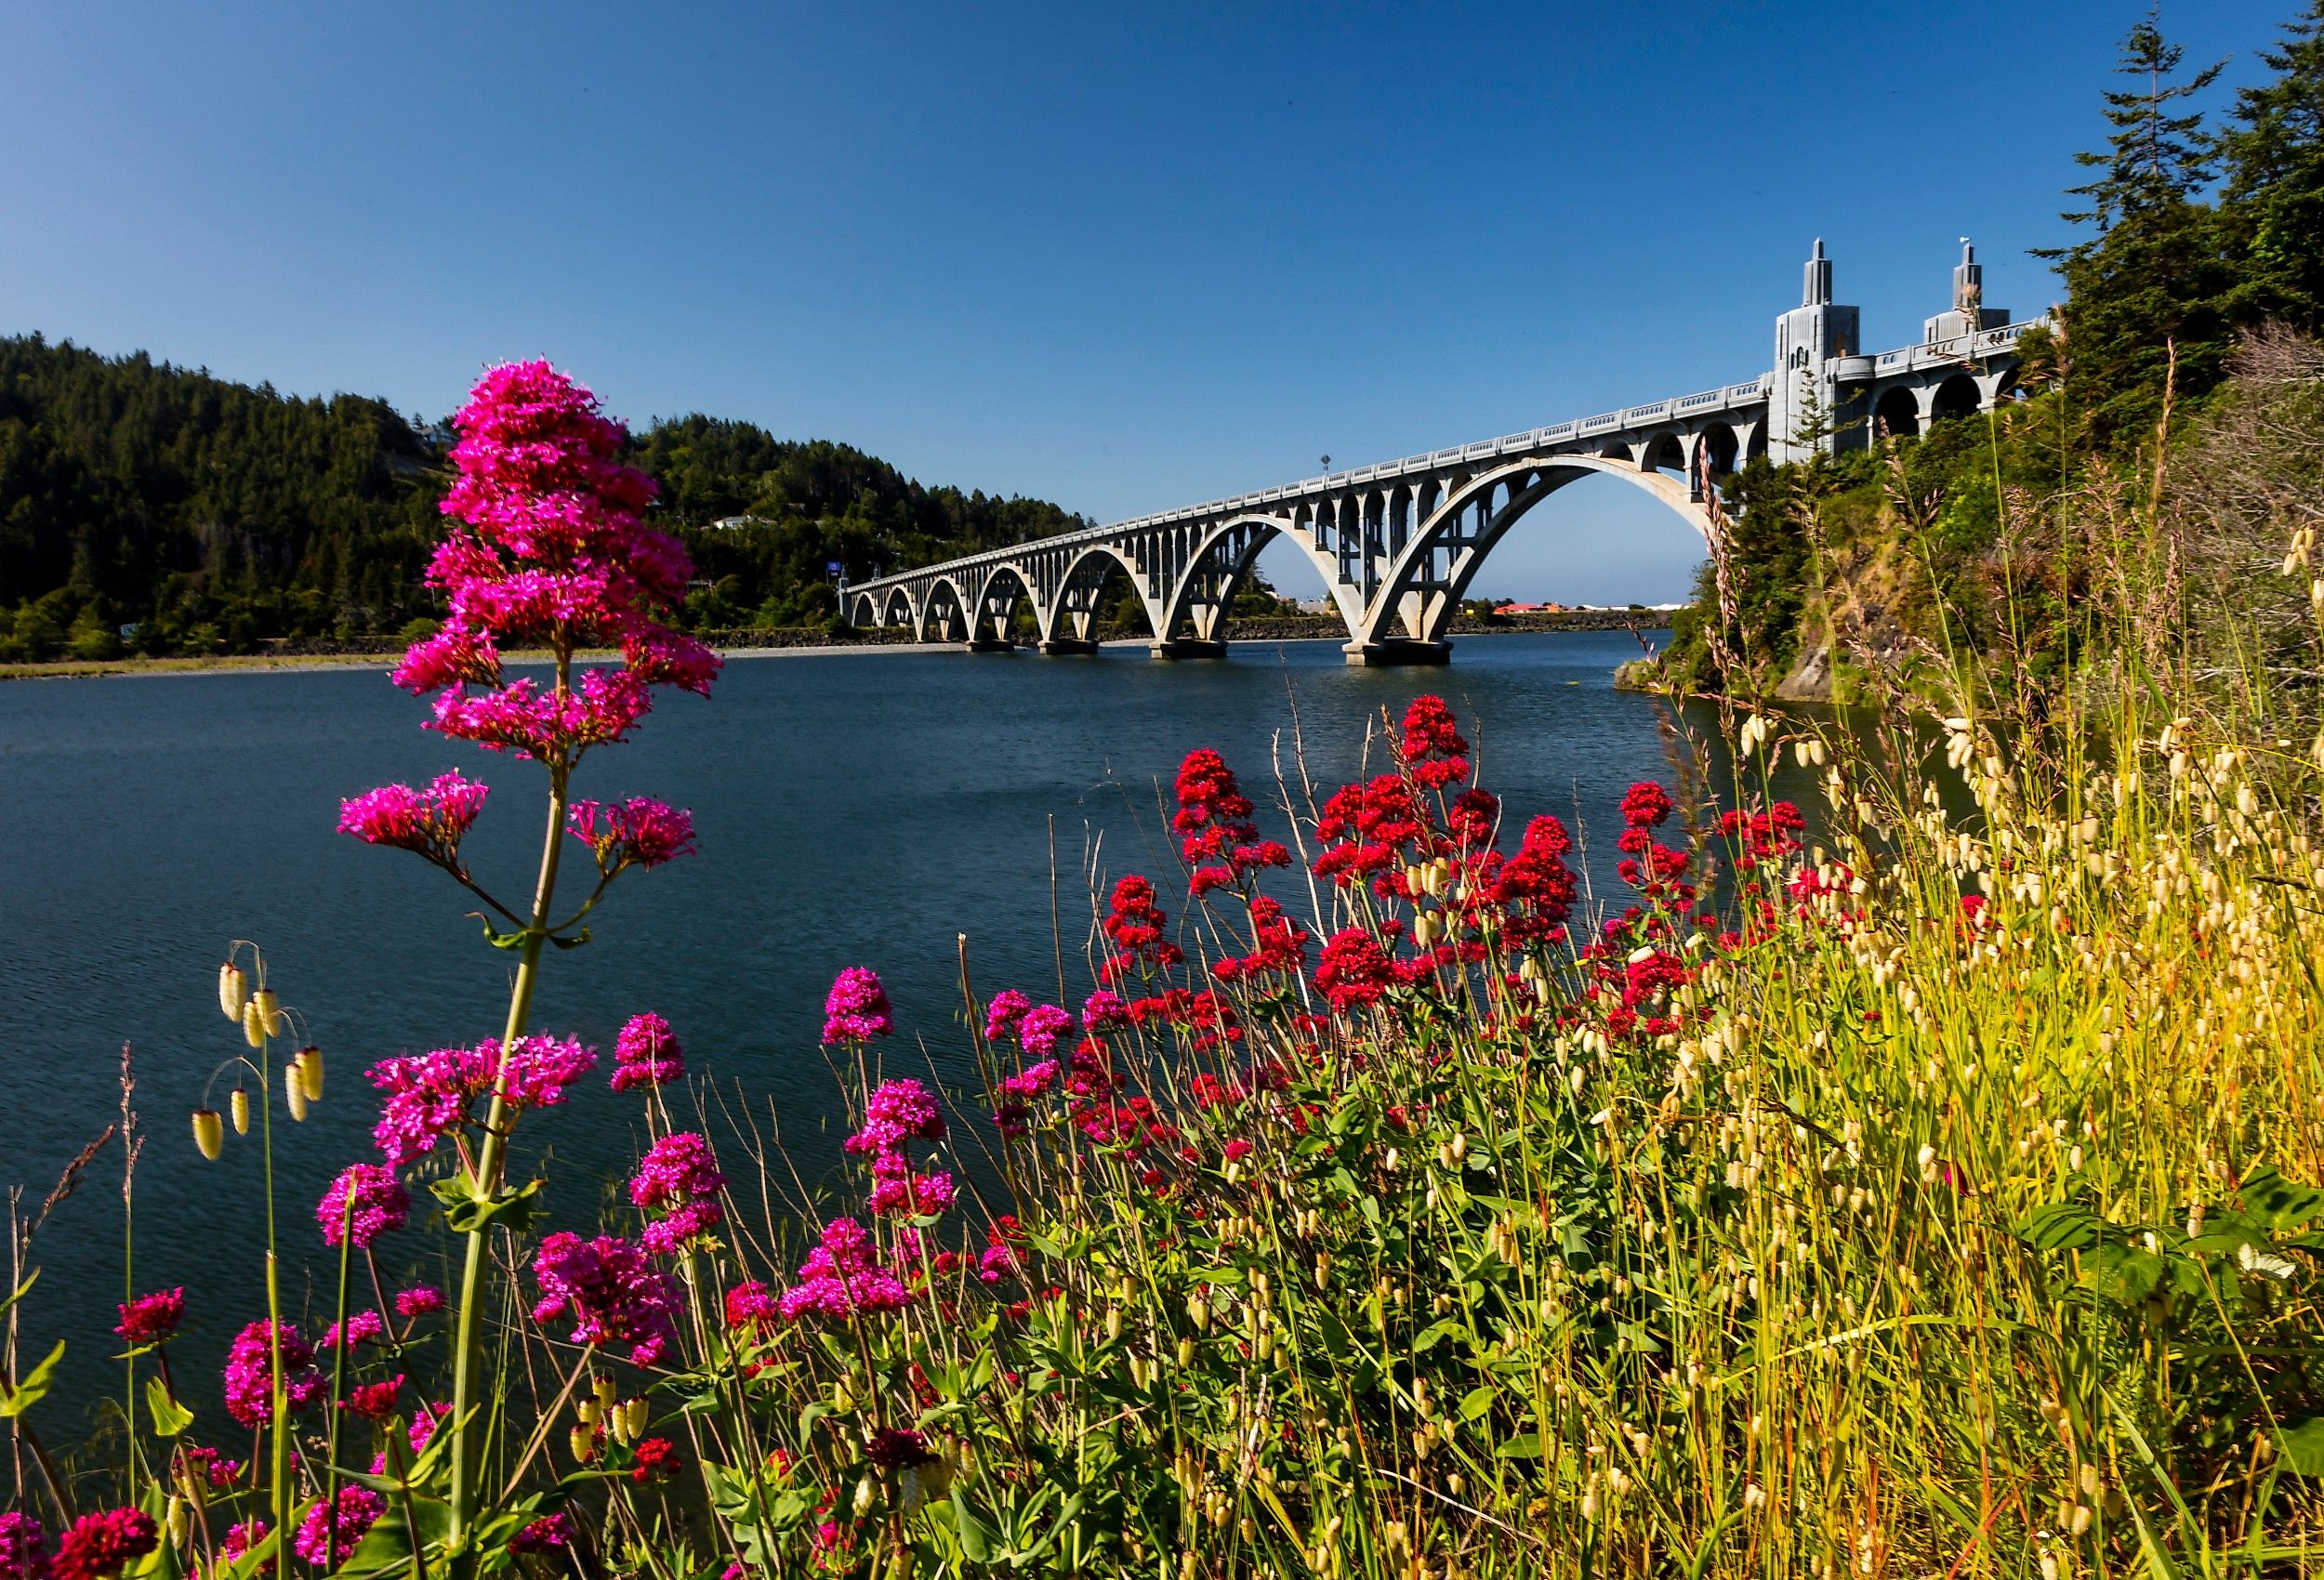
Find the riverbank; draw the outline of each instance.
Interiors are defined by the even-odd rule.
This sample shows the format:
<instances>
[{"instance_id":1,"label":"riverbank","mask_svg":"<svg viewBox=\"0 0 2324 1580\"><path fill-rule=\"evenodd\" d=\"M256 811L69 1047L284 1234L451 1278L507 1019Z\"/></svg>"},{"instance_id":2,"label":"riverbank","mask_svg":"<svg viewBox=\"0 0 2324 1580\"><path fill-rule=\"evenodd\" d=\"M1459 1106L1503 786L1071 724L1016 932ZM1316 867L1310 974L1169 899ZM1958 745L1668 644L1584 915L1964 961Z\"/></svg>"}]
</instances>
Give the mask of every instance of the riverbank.
<instances>
[{"instance_id":1,"label":"riverbank","mask_svg":"<svg viewBox=\"0 0 2324 1580\"><path fill-rule=\"evenodd\" d=\"M0 681L244 674L256 672L339 672L391 669L403 650L337 652L177 657L141 657L0 665ZM960 643L911 641L899 633L864 632L843 640L831 640L828 632L810 628L741 633L756 639L731 645L716 643L722 657L730 659L824 656L881 652L924 653L959 651ZM1653 612L1583 611L1563 615L1497 616L1487 620L1459 619L1450 628L1455 638L1567 631L1632 630L1644 638L1668 629ZM1229 623L1228 640L1237 643L1346 641L1345 627L1335 616L1242 618ZM1145 635L1103 636L1100 646L1110 649L1143 648L1151 643ZM548 652L511 653L506 662L517 665L548 663ZM582 656L609 659L616 655L602 652Z\"/></svg>"}]
</instances>

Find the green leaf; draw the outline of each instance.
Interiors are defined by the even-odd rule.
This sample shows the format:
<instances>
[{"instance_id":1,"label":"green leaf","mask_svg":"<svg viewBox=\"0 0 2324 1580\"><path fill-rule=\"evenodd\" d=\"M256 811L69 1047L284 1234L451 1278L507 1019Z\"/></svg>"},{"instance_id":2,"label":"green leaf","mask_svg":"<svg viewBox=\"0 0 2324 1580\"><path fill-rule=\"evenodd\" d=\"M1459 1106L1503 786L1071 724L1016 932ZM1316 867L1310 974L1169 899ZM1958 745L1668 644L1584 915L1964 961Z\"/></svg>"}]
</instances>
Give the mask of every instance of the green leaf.
<instances>
[{"instance_id":1,"label":"green leaf","mask_svg":"<svg viewBox=\"0 0 2324 1580\"><path fill-rule=\"evenodd\" d=\"M1495 1457L1538 1459L1541 1457L1541 1443L1538 1432L1521 1434L1510 1439L1496 1447Z\"/></svg>"},{"instance_id":2,"label":"green leaf","mask_svg":"<svg viewBox=\"0 0 2324 1580\"><path fill-rule=\"evenodd\" d=\"M2084 1278L2092 1289L2103 1297L2119 1305L2133 1305L2150 1298L2160 1284L2167 1270L2165 1260L2156 1254L2126 1245L2102 1244L2084 1252Z\"/></svg>"},{"instance_id":3,"label":"green leaf","mask_svg":"<svg viewBox=\"0 0 2324 1580\"><path fill-rule=\"evenodd\" d=\"M149 1377L146 1387L147 1410L156 1434L164 1438L177 1437L193 1423L193 1413L175 1401L159 1376Z\"/></svg>"},{"instance_id":4,"label":"green leaf","mask_svg":"<svg viewBox=\"0 0 2324 1580\"><path fill-rule=\"evenodd\" d=\"M2290 1468L2297 1474L2310 1478L2324 1478L2324 1415L2317 1415L2296 1425L2280 1428L2276 1434L2278 1446Z\"/></svg>"},{"instance_id":5,"label":"green leaf","mask_svg":"<svg viewBox=\"0 0 2324 1580\"><path fill-rule=\"evenodd\" d=\"M528 935L527 929L519 929L504 932L496 928L488 917L480 917L486 941L495 948L512 951L522 948Z\"/></svg>"},{"instance_id":6,"label":"green leaf","mask_svg":"<svg viewBox=\"0 0 2324 1580\"><path fill-rule=\"evenodd\" d=\"M571 950L587 944L590 940L590 929L585 926L576 936L567 937L549 935L549 941L561 950Z\"/></svg>"},{"instance_id":7,"label":"green leaf","mask_svg":"<svg viewBox=\"0 0 2324 1580\"><path fill-rule=\"evenodd\" d=\"M469 1233L501 1226L521 1234L529 1230L540 1207L536 1198L546 1182L538 1178L514 1190L505 1190L491 1198L480 1198L465 1176L456 1176L430 1187L440 1199L446 1202L445 1221L455 1232Z\"/></svg>"},{"instance_id":8,"label":"green leaf","mask_svg":"<svg viewBox=\"0 0 2324 1580\"><path fill-rule=\"evenodd\" d=\"M1458 1410L1459 1418L1464 1422L1472 1422L1489 1412L1498 1391L1488 1384L1472 1389L1460 1402Z\"/></svg>"},{"instance_id":9,"label":"green leaf","mask_svg":"<svg viewBox=\"0 0 2324 1580\"><path fill-rule=\"evenodd\" d=\"M950 1502L956 1534L964 1555L971 1563L985 1563L991 1560L995 1534L971 1509L961 1488L957 1485L952 1489Z\"/></svg>"},{"instance_id":10,"label":"green leaf","mask_svg":"<svg viewBox=\"0 0 2324 1580\"><path fill-rule=\"evenodd\" d=\"M2088 1249L2121 1232L2080 1203L2057 1203L2037 1208L2013 1229L2014 1235L2035 1250Z\"/></svg>"},{"instance_id":11,"label":"green leaf","mask_svg":"<svg viewBox=\"0 0 2324 1580\"><path fill-rule=\"evenodd\" d=\"M2245 1178L2240 1194L2248 1211L2276 1231L2298 1229L2324 1213L2324 1188L2300 1185L2290 1180L2271 1165L2263 1165Z\"/></svg>"},{"instance_id":12,"label":"green leaf","mask_svg":"<svg viewBox=\"0 0 2324 1580\"><path fill-rule=\"evenodd\" d=\"M53 1385L55 1373L66 1350L66 1344L60 1340L42 1362L22 1376L6 1398L0 1398L0 1419L10 1419L20 1416L47 1393Z\"/></svg>"},{"instance_id":13,"label":"green leaf","mask_svg":"<svg viewBox=\"0 0 2324 1580\"><path fill-rule=\"evenodd\" d=\"M40 1275L40 1269L35 1267L27 1274L20 1284L4 1299L0 1299L0 1316L4 1314L27 1295Z\"/></svg>"}]
</instances>

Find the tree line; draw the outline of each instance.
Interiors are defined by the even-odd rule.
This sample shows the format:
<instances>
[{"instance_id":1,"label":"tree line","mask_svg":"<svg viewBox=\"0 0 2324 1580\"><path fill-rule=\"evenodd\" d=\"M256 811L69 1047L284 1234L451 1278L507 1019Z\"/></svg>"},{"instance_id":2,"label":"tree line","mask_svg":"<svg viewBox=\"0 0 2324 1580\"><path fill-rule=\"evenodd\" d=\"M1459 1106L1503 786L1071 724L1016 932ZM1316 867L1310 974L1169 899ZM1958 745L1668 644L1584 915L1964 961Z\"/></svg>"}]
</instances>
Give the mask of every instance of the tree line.
<instances>
[{"instance_id":1,"label":"tree line","mask_svg":"<svg viewBox=\"0 0 2324 1580\"><path fill-rule=\"evenodd\" d=\"M36 336L0 339L0 660L250 652L271 646L341 647L385 644L441 612L420 573L437 539L450 433L366 397L297 398L134 355L113 358ZM753 424L693 415L656 422L633 438L629 458L661 481L656 520L686 542L698 573L679 620L691 627L794 626L838 619L831 563L852 578L1088 524L1049 502L921 485L878 458L840 443L781 441Z\"/></svg>"}]
</instances>

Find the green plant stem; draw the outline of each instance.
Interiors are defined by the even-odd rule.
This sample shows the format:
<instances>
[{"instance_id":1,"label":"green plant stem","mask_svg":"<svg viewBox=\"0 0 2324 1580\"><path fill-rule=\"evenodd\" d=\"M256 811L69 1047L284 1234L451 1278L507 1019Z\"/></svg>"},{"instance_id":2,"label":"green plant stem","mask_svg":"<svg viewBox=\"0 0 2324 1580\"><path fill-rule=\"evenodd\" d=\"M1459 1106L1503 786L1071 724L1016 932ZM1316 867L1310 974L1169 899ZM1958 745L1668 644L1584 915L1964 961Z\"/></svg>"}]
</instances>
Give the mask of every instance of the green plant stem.
<instances>
[{"instance_id":1,"label":"green plant stem","mask_svg":"<svg viewBox=\"0 0 2324 1580\"><path fill-rule=\"evenodd\" d=\"M339 1471L337 1456L348 1355L352 1346L347 1330L353 1242L351 1230L354 1192L351 1183L343 1194L342 1226L335 1317L339 1328L339 1342L335 1348L324 1497L326 1556L325 1572L336 1568L336 1513Z\"/></svg>"},{"instance_id":2,"label":"green plant stem","mask_svg":"<svg viewBox=\"0 0 2324 1580\"><path fill-rule=\"evenodd\" d=\"M513 1118L505 1092L508 1054L527 1025L557 878L567 804L565 770L552 766L546 833L530 922L521 952L503 1036L501 1069L489 1105L471 1183L482 1200L498 1192L505 1166L507 1132ZM470 1419L482 1367L482 1323L484 1276L488 1263L489 1225L468 1233L456 1323L451 1419L455 1438L451 1450L450 1545L459 1547L472 1521L482 1473L481 1443L474 1440ZM569 660L560 656L558 691L564 691Z\"/></svg>"}]
</instances>

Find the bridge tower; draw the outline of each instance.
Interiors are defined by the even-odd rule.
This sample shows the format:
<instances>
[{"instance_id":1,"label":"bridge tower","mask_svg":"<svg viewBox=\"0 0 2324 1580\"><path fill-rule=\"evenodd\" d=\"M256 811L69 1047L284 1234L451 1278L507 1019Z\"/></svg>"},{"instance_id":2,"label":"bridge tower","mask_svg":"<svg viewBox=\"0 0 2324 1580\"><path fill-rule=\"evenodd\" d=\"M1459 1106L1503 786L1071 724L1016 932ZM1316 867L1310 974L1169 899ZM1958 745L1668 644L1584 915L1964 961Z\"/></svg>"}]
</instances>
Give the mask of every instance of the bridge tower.
<instances>
[{"instance_id":1,"label":"bridge tower","mask_svg":"<svg viewBox=\"0 0 2324 1580\"><path fill-rule=\"evenodd\" d=\"M1776 322L1776 362L1769 398L1768 452L1777 464L1802 459L1818 450L1829 453L1842 440L1842 393L1839 364L1860 351L1859 309L1833 303L1833 266L1819 236L1804 267L1802 305L1781 315Z\"/></svg>"}]
</instances>

